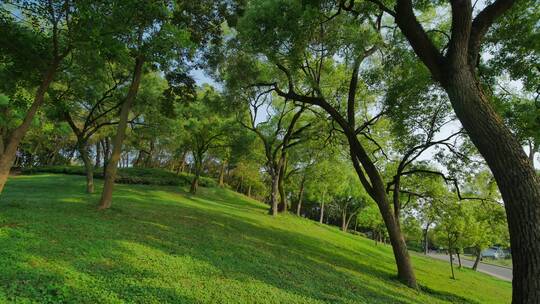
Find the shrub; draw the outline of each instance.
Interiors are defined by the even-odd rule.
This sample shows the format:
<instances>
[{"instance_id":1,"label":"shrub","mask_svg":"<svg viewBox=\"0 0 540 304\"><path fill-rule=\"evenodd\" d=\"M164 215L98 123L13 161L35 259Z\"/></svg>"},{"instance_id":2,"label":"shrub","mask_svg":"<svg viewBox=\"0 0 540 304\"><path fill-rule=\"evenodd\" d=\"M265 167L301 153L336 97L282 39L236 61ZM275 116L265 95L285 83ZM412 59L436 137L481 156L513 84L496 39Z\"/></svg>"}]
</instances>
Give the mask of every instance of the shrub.
<instances>
[{"instance_id":1,"label":"shrub","mask_svg":"<svg viewBox=\"0 0 540 304\"><path fill-rule=\"evenodd\" d=\"M117 173L115 183L126 184L166 185L173 186L186 186L190 185L193 178L193 174L184 173L176 174L166 170L154 168L120 168ZM80 166L42 166L38 167L26 168L21 169L21 174L51 173L56 174L79 175L86 175L85 168ZM217 184L214 179L206 177L201 177L199 181L199 185L205 187L215 187ZM100 167L94 173L94 178L103 178L103 172Z\"/></svg>"}]
</instances>

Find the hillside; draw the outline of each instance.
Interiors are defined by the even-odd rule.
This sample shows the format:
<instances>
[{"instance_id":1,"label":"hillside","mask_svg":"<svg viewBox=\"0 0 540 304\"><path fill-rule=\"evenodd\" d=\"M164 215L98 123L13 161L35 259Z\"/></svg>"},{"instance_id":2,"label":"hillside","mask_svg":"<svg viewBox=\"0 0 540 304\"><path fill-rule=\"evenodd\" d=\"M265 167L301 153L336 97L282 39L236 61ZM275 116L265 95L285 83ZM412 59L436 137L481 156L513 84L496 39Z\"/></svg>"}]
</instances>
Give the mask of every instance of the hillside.
<instances>
[{"instance_id":1,"label":"hillside","mask_svg":"<svg viewBox=\"0 0 540 304\"><path fill-rule=\"evenodd\" d=\"M288 215L273 218L267 215L267 206L230 191L213 188L203 188L198 196L191 196L177 187L130 185L117 185L112 210L97 212L95 206L99 194L86 195L83 177L59 175L14 176L10 181L0 199L0 303L23 302L58 303L379 303L510 303L511 284L467 269L456 271L457 280L450 280L448 264L413 254L413 261L422 290L418 292L405 287L394 280L395 266L390 248L318 223Z\"/></svg>"}]
</instances>

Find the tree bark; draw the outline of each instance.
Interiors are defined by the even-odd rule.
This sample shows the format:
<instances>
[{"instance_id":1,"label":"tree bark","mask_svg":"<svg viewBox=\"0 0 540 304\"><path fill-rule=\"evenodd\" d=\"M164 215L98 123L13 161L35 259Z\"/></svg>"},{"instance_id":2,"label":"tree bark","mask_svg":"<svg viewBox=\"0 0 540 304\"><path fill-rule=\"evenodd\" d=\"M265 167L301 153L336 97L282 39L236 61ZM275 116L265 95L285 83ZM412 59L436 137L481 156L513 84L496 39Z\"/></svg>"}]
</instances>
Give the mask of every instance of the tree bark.
<instances>
[{"instance_id":1,"label":"tree bark","mask_svg":"<svg viewBox=\"0 0 540 304\"><path fill-rule=\"evenodd\" d=\"M345 210L343 210L342 213L342 221L341 230L344 232L348 231L347 230L347 215Z\"/></svg>"},{"instance_id":2,"label":"tree bark","mask_svg":"<svg viewBox=\"0 0 540 304\"><path fill-rule=\"evenodd\" d=\"M298 198L297 208L296 212L297 216L300 216L301 214L301 210L303 198L304 192L305 176L303 176L300 184L300 188Z\"/></svg>"},{"instance_id":3,"label":"tree bark","mask_svg":"<svg viewBox=\"0 0 540 304\"><path fill-rule=\"evenodd\" d=\"M94 167L91 160L88 149L88 145L85 143L80 142L78 145L79 152L81 156L81 158L85 167L86 175L86 189L87 193L94 193L94 182L93 173Z\"/></svg>"},{"instance_id":4,"label":"tree bark","mask_svg":"<svg viewBox=\"0 0 540 304\"><path fill-rule=\"evenodd\" d=\"M469 134L471 139L488 164L494 176L504 201L509 229L512 252L513 266L513 303L540 303L540 180L518 140L513 136L482 91L480 86L470 71L461 71L452 74L444 86L450 98L456 114Z\"/></svg>"},{"instance_id":5,"label":"tree bark","mask_svg":"<svg viewBox=\"0 0 540 304\"><path fill-rule=\"evenodd\" d=\"M270 214L275 217L278 213L278 201L279 189L278 184L279 174L279 170L278 168L277 172L273 172L271 175L272 182L271 189L271 201Z\"/></svg>"},{"instance_id":6,"label":"tree bark","mask_svg":"<svg viewBox=\"0 0 540 304\"><path fill-rule=\"evenodd\" d=\"M476 248L475 250L476 256L475 261L472 268L475 272L476 271L480 261L481 257L481 250L480 248Z\"/></svg>"},{"instance_id":7,"label":"tree bark","mask_svg":"<svg viewBox=\"0 0 540 304\"><path fill-rule=\"evenodd\" d=\"M285 173L287 165L287 160L286 155L287 154L283 153L279 161L279 165L280 167L279 171L278 184L278 188L280 199L280 201L278 207L278 212L285 212L288 208L288 204L286 194L284 190L284 186L283 185L285 177Z\"/></svg>"},{"instance_id":8,"label":"tree bark","mask_svg":"<svg viewBox=\"0 0 540 304\"><path fill-rule=\"evenodd\" d=\"M252 186L250 185L248 185L247 196L250 197L251 197L251 192Z\"/></svg>"},{"instance_id":9,"label":"tree bark","mask_svg":"<svg viewBox=\"0 0 540 304\"><path fill-rule=\"evenodd\" d=\"M15 159L18 146L28 130L39 108L43 103L45 94L54 78L61 60L61 58L55 58L44 75L40 85L36 92L34 99L21 124L15 129L12 132L8 139L7 143L4 148L4 150L0 158L0 192L1 194L7 181L10 171Z\"/></svg>"},{"instance_id":10,"label":"tree bark","mask_svg":"<svg viewBox=\"0 0 540 304\"><path fill-rule=\"evenodd\" d=\"M197 194L196 193L198 189L198 184L200 176L199 170L196 170L194 177L192 181L190 189L190 193L195 194Z\"/></svg>"},{"instance_id":11,"label":"tree bark","mask_svg":"<svg viewBox=\"0 0 540 304\"><path fill-rule=\"evenodd\" d=\"M455 279L455 277L453 263L453 255L452 250L453 249L449 248L449 255L451 270L452 279L456 280Z\"/></svg>"},{"instance_id":12,"label":"tree bark","mask_svg":"<svg viewBox=\"0 0 540 304\"><path fill-rule=\"evenodd\" d=\"M219 177L219 187L223 188L224 186L224 179L226 163L227 163L226 160L223 160L221 164L220 172Z\"/></svg>"},{"instance_id":13,"label":"tree bark","mask_svg":"<svg viewBox=\"0 0 540 304\"><path fill-rule=\"evenodd\" d=\"M125 101L122 105L116 134L114 138L113 146L113 150L106 166L104 180L104 185L99 205L99 209L106 209L110 208L112 201L112 195L118 164L122 150L122 146L126 131L129 114L134 103L139 87L143 69L144 59L140 56L135 59L135 64L132 81Z\"/></svg>"},{"instance_id":14,"label":"tree bark","mask_svg":"<svg viewBox=\"0 0 540 304\"><path fill-rule=\"evenodd\" d=\"M424 249L424 254L427 255L429 250L428 238L429 226L430 225L429 222L423 230Z\"/></svg>"},{"instance_id":15,"label":"tree bark","mask_svg":"<svg viewBox=\"0 0 540 304\"><path fill-rule=\"evenodd\" d=\"M95 163L95 167L98 168L101 166L101 146L99 142L99 141L95 143L96 154Z\"/></svg>"},{"instance_id":16,"label":"tree bark","mask_svg":"<svg viewBox=\"0 0 540 304\"><path fill-rule=\"evenodd\" d=\"M319 223L323 224L324 212L325 203L324 202L324 195L323 193L323 198L321 202L321 206L320 213Z\"/></svg>"},{"instance_id":17,"label":"tree bark","mask_svg":"<svg viewBox=\"0 0 540 304\"><path fill-rule=\"evenodd\" d=\"M457 251L456 254L458 258L458 268L461 269L462 267L462 265L459 251Z\"/></svg>"}]
</instances>

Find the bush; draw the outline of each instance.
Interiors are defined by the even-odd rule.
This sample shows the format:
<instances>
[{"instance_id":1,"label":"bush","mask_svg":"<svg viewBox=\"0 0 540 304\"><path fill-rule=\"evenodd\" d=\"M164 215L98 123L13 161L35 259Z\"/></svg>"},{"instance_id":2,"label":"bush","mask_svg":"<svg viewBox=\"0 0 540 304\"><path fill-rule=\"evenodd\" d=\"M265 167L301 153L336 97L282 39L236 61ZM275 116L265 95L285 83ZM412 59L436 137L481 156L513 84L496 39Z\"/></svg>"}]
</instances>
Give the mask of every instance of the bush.
<instances>
[{"instance_id":1,"label":"bush","mask_svg":"<svg viewBox=\"0 0 540 304\"><path fill-rule=\"evenodd\" d=\"M175 186L187 186L191 184L193 178L193 174L184 173L176 174L172 172L161 169L153 168L120 168L117 173L115 183L126 184L164 185ZM80 166L42 166L38 167L26 168L21 169L21 174L51 173L56 174L79 175L86 175L85 168ZM205 187L213 187L217 186L216 181L211 178L205 177L200 177L199 185ZM103 178L103 170L100 168L94 172L94 178Z\"/></svg>"}]
</instances>

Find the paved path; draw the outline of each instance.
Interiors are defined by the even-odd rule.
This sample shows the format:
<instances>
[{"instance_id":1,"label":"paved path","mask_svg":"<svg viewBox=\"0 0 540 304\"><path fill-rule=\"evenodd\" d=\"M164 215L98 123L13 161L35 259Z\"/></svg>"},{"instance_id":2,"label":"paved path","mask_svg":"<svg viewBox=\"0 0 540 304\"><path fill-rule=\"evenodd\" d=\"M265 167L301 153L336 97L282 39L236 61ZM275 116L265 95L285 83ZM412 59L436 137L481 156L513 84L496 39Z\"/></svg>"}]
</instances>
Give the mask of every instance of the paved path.
<instances>
[{"instance_id":1,"label":"paved path","mask_svg":"<svg viewBox=\"0 0 540 304\"><path fill-rule=\"evenodd\" d=\"M488 264L480 262L477 268L478 271L482 272L506 281L512 281L512 269L504 267ZM449 262L449 256L444 254L440 254L430 253L428 256ZM466 259L462 258L461 257L462 265L467 267L472 268L474 262ZM457 265L457 257L455 257L455 265Z\"/></svg>"}]
</instances>

